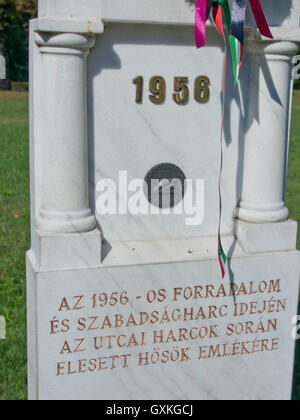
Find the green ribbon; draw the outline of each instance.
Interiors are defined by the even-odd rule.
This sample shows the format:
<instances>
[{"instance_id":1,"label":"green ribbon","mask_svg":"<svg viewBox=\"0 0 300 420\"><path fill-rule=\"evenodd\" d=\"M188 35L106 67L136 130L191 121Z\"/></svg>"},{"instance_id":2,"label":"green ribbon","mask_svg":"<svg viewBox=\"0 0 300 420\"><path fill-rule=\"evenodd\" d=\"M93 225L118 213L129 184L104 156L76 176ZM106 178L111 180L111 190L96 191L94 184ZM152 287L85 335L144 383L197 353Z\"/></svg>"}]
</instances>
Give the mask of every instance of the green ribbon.
<instances>
[{"instance_id":1,"label":"green ribbon","mask_svg":"<svg viewBox=\"0 0 300 420\"><path fill-rule=\"evenodd\" d=\"M236 85L237 84L238 72L237 51L236 46L236 42L235 38L231 33L231 15L230 8L228 0L217 0L217 1L221 6L224 12L227 27L229 36L229 42L231 53L233 69L233 73L234 85Z\"/></svg>"}]
</instances>

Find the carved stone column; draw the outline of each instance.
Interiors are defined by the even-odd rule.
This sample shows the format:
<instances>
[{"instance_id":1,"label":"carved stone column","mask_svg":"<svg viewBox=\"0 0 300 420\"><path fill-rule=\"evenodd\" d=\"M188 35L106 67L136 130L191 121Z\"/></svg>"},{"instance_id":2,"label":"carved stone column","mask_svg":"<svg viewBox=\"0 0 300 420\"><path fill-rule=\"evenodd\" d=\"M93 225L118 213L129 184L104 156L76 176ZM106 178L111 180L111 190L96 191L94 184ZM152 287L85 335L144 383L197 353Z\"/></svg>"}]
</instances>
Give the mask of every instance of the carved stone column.
<instances>
[{"instance_id":1,"label":"carved stone column","mask_svg":"<svg viewBox=\"0 0 300 420\"><path fill-rule=\"evenodd\" d=\"M291 69L291 60L298 50L297 44L292 42L263 42L249 42L247 52L250 56L249 96L247 114L248 112L248 125L245 137L245 151L242 196L237 213L239 219L247 222L258 223L282 221L288 219L288 210L284 203L285 192L286 164L287 160L292 82Z\"/></svg>"},{"instance_id":2,"label":"carved stone column","mask_svg":"<svg viewBox=\"0 0 300 420\"><path fill-rule=\"evenodd\" d=\"M89 207L88 184L87 139L87 114L86 59L90 49L94 43L94 36L71 33L50 34L35 33L35 41L42 56L40 71L43 73L43 109L41 113L42 137L42 175L43 188L41 202L41 208L36 222L38 229L45 232L74 233L88 232L95 228L96 221Z\"/></svg>"},{"instance_id":3,"label":"carved stone column","mask_svg":"<svg viewBox=\"0 0 300 420\"><path fill-rule=\"evenodd\" d=\"M297 43L286 41L269 42L263 41L250 41L247 46L247 52L250 64L249 71L249 77L247 117L247 125L245 135L245 146L242 197L236 212L236 236L246 251L250 253L296 249L297 223L288 219L289 212L285 204L285 189L291 109L292 87L291 59L298 51Z\"/></svg>"}]
</instances>

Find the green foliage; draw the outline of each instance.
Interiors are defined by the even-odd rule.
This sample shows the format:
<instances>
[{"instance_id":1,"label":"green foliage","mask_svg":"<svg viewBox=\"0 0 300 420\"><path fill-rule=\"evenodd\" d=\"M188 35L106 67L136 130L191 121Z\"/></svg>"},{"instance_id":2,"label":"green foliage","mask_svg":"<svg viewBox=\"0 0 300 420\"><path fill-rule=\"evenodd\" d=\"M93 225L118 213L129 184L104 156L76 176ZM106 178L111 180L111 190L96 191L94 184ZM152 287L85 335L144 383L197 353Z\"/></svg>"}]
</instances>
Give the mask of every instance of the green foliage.
<instances>
[{"instance_id":1,"label":"green foliage","mask_svg":"<svg viewBox=\"0 0 300 420\"><path fill-rule=\"evenodd\" d=\"M0 314L6 318L7 326L7 341L0 341L0 400L19 399L26 399L27 392L26 387L26 312L25 289L25 251L29 249L29 189L28 174L29 170L28 159L28 97L27 93L1 92L0 98L0 210Z\"/></svg>"},{"instance_id":2,"label":"green foliage","mask_svg":"<svg viewBox=\"0 0 300 420\"><path fill-rule=\"evenodd\" d=\"M287 188L286 197L287 205L290 211L290 217L296 220L300 223L300 208L299 204L300 198L300 92L296 91L294 94L292 115L291 136L290 140L289 161L288 167ZM300 249L300 235L298 235L298 249Z\"/></svg>"},{"instance_id":3,"label":"green foliage","mask_svg":"<svg viewBox=\"0 0 300 420\"><path fill-rule=\"evenodd\" d=\"M287 187L287 205L290 211L290 216L300 224L300 208L299 204L300 198L300 125L300 92L296 91L294 96L291 135L290 146L289 161ZM298 339L296 349L295 364L294 385L293 400L300 400L300 341ZM298 249L300 249L300 234L298 234ZM300 314L300 304L299 306L298 314Z\"/></svg>"},{"instance_id":4,"label":"green foliage","mask_svg":"<svg viewBox=\"0 0 300 420\"><path fill-rule=\"evenodd\" d=\"M28 79L28 21L36 15L36 1L32 0L0 0L0 47L6 58L9 70L8 76L13 80L20 81Z\"/></svg>"}]
</instances>

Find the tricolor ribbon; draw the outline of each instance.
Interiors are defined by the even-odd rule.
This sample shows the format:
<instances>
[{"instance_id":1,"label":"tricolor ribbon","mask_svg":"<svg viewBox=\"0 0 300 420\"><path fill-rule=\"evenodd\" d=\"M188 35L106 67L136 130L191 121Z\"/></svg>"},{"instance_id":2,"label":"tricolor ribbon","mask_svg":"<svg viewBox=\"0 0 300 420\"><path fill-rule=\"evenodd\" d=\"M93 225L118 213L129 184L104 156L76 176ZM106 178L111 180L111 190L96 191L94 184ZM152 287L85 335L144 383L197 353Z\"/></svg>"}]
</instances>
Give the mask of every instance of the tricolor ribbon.
<instances>
[{"instance_id":1,"label":"tricolor ribbon","mask_svg":"<svg viewBox=\"0 0 300 420\"><path fill-rule=\"evenodd\" d=\"M246 0L232 0L232 10L231 14L228 0L196 0L195 17L195 34L196 44L198 48L205 46L206 24L207 19L213 7L217 4L223 7L227 23L230 21L229 33L232 34L242 45L244 42L244 31L246 15ZM249 0L257 26L261 34L269 38L273 38L261 5L260 0Z\"/></svg>"},{"instance_id":2,"label":"tricolor ribbon","mask_svg":"<svg viewBox=\"0 0 300 420\"><path fill-rule=\"evenodd\" d=\"M237 56L236 43L235 39L231 33L231 17L229 4L228 0L219 0L215 1L211 0L196 0L195 19L195 39L197 48L205 47L206 41L206 22L212 10L215 10L217 6L222 14L220 7L222 7L225 17L228 31L229 35L229 41L231 52L233 64L233 68L234 84L236 84L238 76ZM225 41L224 31L222 31L223 36Z\"/></svg>"},{"instance_id":3,"label":"tricolor ribbon","mask_svg":"<svg viewBox=\"0 0 300 420\"><path fill-rule=\"evenodd\" d=\"M246 14L246 0L232 0L232 11L230 8L228 0L196 0L195 17L195 39L197 48L205 47L206 39L206 22L210 14L211 10L218 6L222 7L225 17L228 31L233 67L233 72L234 86L237 82L242 62L244 39L244 34ZM261 34L269 38L273 38L261 5L260 0L249 0L257 26ZM240 44L238 49L236 42ZM238 57L238 50L240 57Z\"/></svg>"},{"instance_id":4,"label":"tricolor ribbon","mask_svg":"<svg viewBox=\"0 0 300 420\"><path fill-rule=\"evenodd\" d=\"M217 29L224 41L225 47L224 67L223 74L223 82L222 87L223 91L222 116L220 142L221 157L220 161L219 184L218 186L219 190L219 213L218 236L218 256L222 277L224 279L226 272L225 270L227 259L226 255L223 248L222 241L221 232L222 210L222 191L221 186L223 166L223 140L224 118L225 109L226 91L226 79L227 57L227 50L224 32L223 28L222 11L220 4L213 4L213 19Z\"/></svg>"},{"instance_id":5,"label":"tricolor ribbon","mask_svg":"<svg viewBox=\"0 0 300 420\"><path fill-rule=\"evenodd\" d=\"M223 98L222 111L221 136L221 157L219 179L219 215L218 238L218 257L223 280L226 273L225 269L227 260L227 257L222 245L221 229L222 213L222 190L221 186L223 165L223 141L224 119L226 92L227 46L223 26L222 9L226 20L233 67L233 73L234 85L236 85L242 63L246 12L246 0L232 0L232 10L231 12L228 0L196 0L195 17L195 39L197 48L205 47L206 39L206 22L212 10L213 12L213 19L217 29L224 41L225 45L225 53L223 79ZM257 26L261 34L269 38L273 38L264 14L259 0L249 0Z\"/></svg>"},{"instance_id":6,"label":"tricolor ribbon","mask_svg":"<svg viewBox=\"0 0 300 420\"><path fill-rule=\"evenodd\" d=\"M231 25L231 35L234 36L240 45L240 58L237 62L237 76L238 76L242 63L243 52L244 42L244 36L246 13L246 0L232 0ZM261 5L259 0L249 0L256 23L259 30L262 35L272 39L273 37L266 19Z\"/></svg>"}]
</instances>

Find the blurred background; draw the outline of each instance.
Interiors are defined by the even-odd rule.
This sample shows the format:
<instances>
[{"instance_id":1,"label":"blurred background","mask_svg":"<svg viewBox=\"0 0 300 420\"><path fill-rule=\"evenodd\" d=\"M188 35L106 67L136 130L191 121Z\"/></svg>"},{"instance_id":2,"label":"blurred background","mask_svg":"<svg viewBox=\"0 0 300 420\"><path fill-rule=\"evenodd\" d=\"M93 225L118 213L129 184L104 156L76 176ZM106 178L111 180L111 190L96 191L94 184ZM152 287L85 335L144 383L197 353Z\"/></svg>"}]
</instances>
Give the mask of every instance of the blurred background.
<instances>
[{"instance_id":1,"label":"blurred background","mask_svg":"<svg viewBox=\"0 0 300 420\"><path fill-rule=\"evenodd\" d=\"M0 54L6 58L7 68L7 79L0 82L0 315L6 319L6 340L0 340L0 400L25 400L27 396L26 321L26 292L25 253L30 247L29 220L29 160L28 137L28 23L30 19L35 17L37 12L37 0L0 0ZM300 222L300 80L295 82L291 132L286 201L290 211L290 217ZM300 400L300 340L298 340L295 361L293 395L293 400ZM298 249L300 249L300 235L298 235Z\"/></svg>"},{"instance_id":2,"label":"blurred background","mask_svg":"<svg viewBox=\"0 0 300 420\"><path fill-rule=\"evenodd\" d=\"M26 89L28 78L28 30L29 20L37 15L37 0L0 0L0 54L4 56L7 64L7 79L4 81L0 81L0 89L5 89L9 90L13 87L17 89Z\"/></svg>"}]
</instances>

